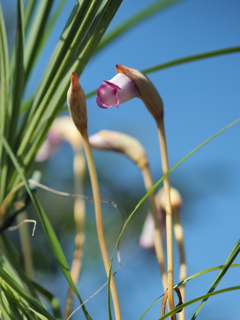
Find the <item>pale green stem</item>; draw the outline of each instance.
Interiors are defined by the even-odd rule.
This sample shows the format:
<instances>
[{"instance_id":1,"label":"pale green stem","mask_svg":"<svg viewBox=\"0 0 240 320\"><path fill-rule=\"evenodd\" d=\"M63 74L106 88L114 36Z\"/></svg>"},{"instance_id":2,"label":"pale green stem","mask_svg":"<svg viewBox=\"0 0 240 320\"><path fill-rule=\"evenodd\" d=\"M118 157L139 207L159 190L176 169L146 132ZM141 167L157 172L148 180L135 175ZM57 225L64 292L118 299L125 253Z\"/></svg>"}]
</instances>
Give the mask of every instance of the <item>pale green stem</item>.
<instances>
[{"instance_id":1,"label":"pale green stem","mask_svg":"<svg viewBox=\"0 0 240 320\"><path fill-rule=\"evenodd\" d=\"M159 223L158 222L157 214L157 210L153 191L149 196L150 206L151 204L151 210L154 220L154 242L156 254L160 269L162 281L162 283L164 291L166 290L167 286L167 278L165 266L164 255L162 240L162 237ZM146 190L149 191L153 186L153 182L151 173L148 165L146 165L142 168L141 168Z\"/></svg>"},{"instance_id":2,"label":"pale green stem","mask_svg":"<svg viewBox=\"0 0 240 320\"><path fill-rule=\"evenodd\" d=\"M98 182L97 175L91 148L89 143L87 131L84 135L82 132L83 144L84 148L88 165L93 194L95 211L96 219L96 224L100 248L104 265L107 276L109 275L110 266L110 262L108 254L108 251L105 239L103 223L102 215L101 202ZM115 320L121 320L121 316L120 305L116 286L113 275L111 273L111 286L110 286L115 314Z\"/></svg>"}]
</instances>

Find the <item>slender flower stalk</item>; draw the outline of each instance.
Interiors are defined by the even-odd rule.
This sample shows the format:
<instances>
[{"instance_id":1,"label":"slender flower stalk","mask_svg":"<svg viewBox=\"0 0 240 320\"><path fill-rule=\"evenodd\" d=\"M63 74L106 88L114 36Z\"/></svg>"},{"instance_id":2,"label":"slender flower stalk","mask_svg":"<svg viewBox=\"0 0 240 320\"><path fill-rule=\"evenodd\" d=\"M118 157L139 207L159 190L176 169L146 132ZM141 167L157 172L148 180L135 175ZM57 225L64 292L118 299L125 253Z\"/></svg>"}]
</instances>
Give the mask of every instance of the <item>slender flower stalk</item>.
<instances>
[{"instance_id":1,"label":"slender flower stalk","mask_svg":"<svg viewBox=\"0 0 240 320\"><path fill-rule=\"evenodd\" d=\"M148 160L144 149L141 144L137 140L130 136L126 134L120 132L105 130L94 135L89 137L89 140L92 147L97 149L113 151L125 154L128 158L132 160L139 168L141 170L145 186L147 192L152 188L153 184L152 176L150 170ZM153 217L154 221L154 244L157 258L160 268L162 280L163 287L165 291L167 286L167 281L163 249L162 240L161 230L158 222L157 211L155 202L154 197L154 193L151 193L149 197L150 204Z\"/></svg>"},{"instance_id":2,"label":"slender flower stalk","mask_svg":"<svg viewBox=\"0 0 240 320\"><path fill-rule=\"evenodd\" d=\"M153 116L157 124L158 132L161 153L162 165L162 169L164 175L168 172L168 160L167 149L164 125L163 116L163 103L161 98L157 90L150 80L143 74L137 70L119 65L116 66L118 73L122 73L126 76L131 79L140 93L140 97L143 101L149 111ZM173 243L172 220L172 212L170 194L170 180L168 175L164 180L164 188L166 196L166 227L167 249L167 265L168 271L167 281L168 293L168 302L169 310L172 310L174 307L174 300L173 289L174 279L173 274L174 274L173 251ZM173 320L177 319L175 314L170 317ZM132 98L135 96L132 89ZM119 83L114 82L115 86ZM102 92L98 92L99 95ZM113 107L114 105L108 105ZM106 104L104 107L106 108ZM129 101L129 94L128 99Z\"/></svg>"},{"instance_id":3,"label":"slender flower stalk","mask_svg":"<svg viewBox=\"0 0 240 320\"><path fill-rule=\"evenodd\" d=\"M102 215L101 202L98 182L96 170L91 148L88 137L87 124L87 118L86 103L84 94L83 90L80 85L78 80L78 76L74 73L72 73L70 87L68 91L67 97L69 110L73 120L77 128L81 134L83 141L83 145L85 152L88 165L93 194L95 211L96 219L96 224L99 243L105 270L108 277L110 268L110 264L107 247L105 239L103 223ZM111 273L111 290L116 320L121 320L121 314L119 301L116 287L113 275Z\"/></svg>"},{"instance_id":4,"label":"slender flower stalk","mask_svg":"<svg viewBox=\"0 0 240 320\"><path fill-rule=\"evenodd\" d=\"M187 276L187 270L185 254L183 234L183 230L180 219L180 211L182 203L182 201L181 196L177 189L173 188L172 187L170 191L173 216L173 226L175 238L177 242L180 260L180 264L179 279L180 282L184 280ZM160 189L156 196L157 206L158 206L163 210L165 210L166 203L166 199L164 189ZM181 295L183 303L185 300L185 284L183 284L180 288ZM179 320L184 320L185 318L185 309L183 309L179 315Z\"/></svg>"},{"instance_id":5,"label":"slender flower stalk","mask_svg":"<svg viewBox=\"0 0 240 320\"><path fill-rule=\"evenodd\" d=\"M77 230L75 238L75 246L71 270L71 275L74 283L77 285L82 265L83 247L85 240L84 230L85 214L85 204L83 198L76 198L74 205L74 217L76 225ZM74 166L75 192L77 194L83 194L83 186L82 182L85 165L82 150L76 150L74 157ZM69 317L71 313L73 302L73 292L70 286L69 286L67 295L65 311L65 320Z\"/></svg>"}]
</instances>

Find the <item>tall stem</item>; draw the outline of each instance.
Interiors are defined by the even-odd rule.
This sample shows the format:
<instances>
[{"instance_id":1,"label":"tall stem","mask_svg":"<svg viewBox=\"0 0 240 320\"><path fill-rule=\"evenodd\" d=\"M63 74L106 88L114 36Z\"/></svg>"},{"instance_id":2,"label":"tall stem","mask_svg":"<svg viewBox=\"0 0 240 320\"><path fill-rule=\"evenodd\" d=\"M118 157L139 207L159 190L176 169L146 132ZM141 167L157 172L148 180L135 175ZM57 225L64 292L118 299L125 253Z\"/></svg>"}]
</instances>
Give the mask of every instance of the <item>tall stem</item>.
<instances>
[{"instance_id":1,"label":"tall stem","mask_svg":"<svg viewBox=\"0 0 240 320\"><path fill-rule=\"evenodd\" d=\"M74 215L77 231L75 238L75 246L72 264L71 271L71 275L74 283L77 285L82 265L83 246L85 239L84 231L85 213L85 204L83 199L77 198L74 204ZM73 170L74 168L75 190L75 194L83 194L83 188L82 181L84 170L84 166L85 168L83 157L82 150L75 150L74 163ZM69 285L67 296L65 310L65 315L64 319L67 319L70 315L72 309L73 299L73 292L71 287Z\"/></svg>"},{"instance_id":2,"label":"tall stem","mask_svg":"<svg viewBox=\"0 0 240 320\"><path fill-rule=\"evenodd\" d=\"M173 250L173 242L172 219L172 211L170 195L170 180L168 175L163 181L163 185L166 197L166 229L167 251L167 270L168 274L167 276L168 298L168 304L170 312L174 307L174 297L173 293L174 277L174 273ZM160 144L162 164L162 169L164 175L168 172L168 160L166 140L165 133L163 117L157 121L157 123L159 140ZM176 314L170 316L172 320L176 320Z\"/></svg>"},{"instance_id":3,"label":"tall stem","mask_svg":"<svg viewBox=\"0 0 240 320\"><path fill-rule=\"evenodd\" d=\"M175 237L177 241L180 259L180 273L179 278L180 282L184 280L187 276L187 270L185 254L183 239L183 229L181 225L180 218L179 208L175 208L173 214L174 225L174 229ZM182 299L184 303L185 301L185 284L183 284L180 288ZM185 307L179 314L179 320L184 320L185 318Z\"/></svg>"},{"instance_id":4,"label":"tall stem","mask_svg":"<svg viewBox=\"0 0 240 320\"><path fill-rule=\"evenodd\" d=\"M82 132L83 144L84 148L88 165L93 194L95 211L96 219L96 224L99 243L103 261L105 269L107 276L108 276L110 268L110 263L109 259L107 246L106 244L104 232L102 215L101 202L98 182L97 175L91 148L89 143L87 131L83 134ZM113 275L111 273L111 288L110 286L112 296L116 320L121 320L121 316L120 305L118 297L117 290Z\"/></svg>"},{"instance_id":5,"label":"tall stem","mask_svg":"<svg viewBox=\"0 0 240 320\"><path fill-rule=\"evenodd\" d=\"M162 237L159 222L158 224L157 211L154 197L154 193L152 192L149 197L150 205L151 205L151 209L154 220L154 242L156 254L160 269L162 281L162 283L164 290L165 291L167 287L167 278L165 266L164 255L162 241ZM146 189L148 191L152 188L153 184L152 176L148 164L141 169Z\"/></svg>"}]
</instances>

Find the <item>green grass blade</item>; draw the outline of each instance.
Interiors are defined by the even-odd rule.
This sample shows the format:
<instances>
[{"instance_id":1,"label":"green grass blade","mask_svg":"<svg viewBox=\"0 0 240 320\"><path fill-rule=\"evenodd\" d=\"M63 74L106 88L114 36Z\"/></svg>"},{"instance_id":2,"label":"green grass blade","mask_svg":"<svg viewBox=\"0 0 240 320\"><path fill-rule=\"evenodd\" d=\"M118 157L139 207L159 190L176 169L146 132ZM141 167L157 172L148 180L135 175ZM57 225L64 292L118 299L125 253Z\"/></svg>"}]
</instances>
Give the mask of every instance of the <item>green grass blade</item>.
<instances>
[{"instance_id":1,"label":"green grass blade","mask_svg":"<svg viewBox=\"0 0 240 320\"><path fill-rule=\"evenodd\" d=\"M167 318L173 314L177 312L183 308L184 308L203 299L207 299L212 296L213 296L227 292L231 291L240 290L240 286L233 286L235 287L231 287L223 289L213 292L206 294L191 300L175 308L163 316L158 319L158 320L162 320Z\"/></svg>"},{"instance_id":2,"label":"green grass blade","mask_svg":"<svg viewBox=\"0 0 240 320\"><path fill-rule=\"evenodd\" d=\"M53 0L50 0L46 1L40 1L35 14L30 30L27 40L25 50L24 64L25 66L25 84L27 80L29 75L32 70L32 68L37 57L36 55L41 42L49 15L53 4Z\"/></svg>"},{"instance_id":3,"label":"green grass blade","mask_svg":"<svg viewBox=\"0 0 240 320\"><path fill-rule=\"evenodd\" d=\"M27 0L25 5L24 12L25 21L24 26L24 32L26 36L27 31L28 31L33 14L33 13L35 9L36 3L37 5L37 0Z\"/></svg>"},{"instance_id":4,"label":"green grass blade","mask_svg":"<svg viewBox=\"0 0 240 320\"><path fill-rule=\"evenodd\" d=\"M8 102L8 96L9 76L9 72L8 65L9 67L8 52L8 47L6 29L2 10L1 3L0 5L0 85L1 83L0 90L0 131L3 135L4 133L5 127L7 119L6 118L6 113Z\"/></svg>"},{"instance_id":5,"label":"green grass blade","mask_svg":"<svg viewBox=\"0 0 240 320\"><path fill-rule=\"evenodd\" d=\"M179 0L162 0L160 1L155 2L157 3L152 4L136 14L127 20L122 23L107 34L100 43L95 54L99 52L114 40L115 40L120 36L122 35L132 27L155 14L159 11L162 10L170 5L175 3L179 1Z\"/></svg>"},{"instance_id":6,"label":"green grass blade","mask_svg":"<svg viewBox=\"0 0 240 320\"><path fill-rule=\"evenodd\" d=\"M37 50L35 56L35 62L37 61L43 49L47 42L58 19L66 3L66 0L61 0L54 12L49 22L48 22L46 27L44 33Z\"/></svg>"},{"instance_id":7,"label":"green grass blade","mask_svg":"<svg viewBox=\"0 0 240 320\"><path fill-rule=\"evenodd\" d=\"M113 253L111 259L110 269L109 274L111 274L113 260L120 242L123 234L128 224L135 214L137 210L149 196L159 185L165 178L179 166L191 156L205 145L222 133L233 126L234 125L240 122L240 118L239 118L222 129L220 130L202 143L190 152L176 164L164 175L157 181L154 185L144 196L138 203L127 219L121 230L114 248ZM110 289L109 291L110 285L110 275L108 278L108 302L110 302Z\"/></svg>"},{"instance_id":8,"label":"green grass blade","mask_svg":"<svg viewBox=\"0 0 240 320\"><path fill-rule=\"evenodd\" d=\"M6 29L1 4L0 5L0 133L5 135L8 127L9 127L9 120L7 111L8 107L8 102L9 80L9 68L8 47ZM0 144L0 173L1 171L0 180L0 203L2 203L5 194L6 182L7 175L6 154L3 148L2 144Z\"/></svg>"},{"instance_id":9,"label":"green grass blade","mask_svg":"<svg viewBox=\"0 0 240 320\"><path fill-rule=\"evenodd\" d=\"M16 300L20 303L23 303L22 299L23 299L29 304L25 306L28 307L28 305L32 306L36 311L44 315L50 320L55 320L54 317L49 314L46 309L42 307L39 303L26 292L25 288L21 287L14 279L9 276L9 274L2 269L0 267L0 276L2 279L10 288L16 292L18 296L14 295L15 299Z\"/></svg>"},{"instance_id":10,"label":"green grass blade","mask_svg":"<svg viewBox=\"0 0 240 320\"><path fill-rule=\"evenodd\" d=\"M217 266L212 268L206 269L191 276L185 279L179 283L173 288L178 287L179 287L189 281L197 277L213 271L216 271L223 268L225 266ZM139 320L142 320L148 312L149 312L151 308L163 298L164 294L163 294L153 302L143 314L140 318ZM240 267L240 264L233 264L229 267Z\"/></svg>"},{"instance_id":11,"label":"green grass blade","mask_svg":"<svg viewBox=\"0 0 240 320\"><path fill-rule=\"evenodd\" d=\"M5 254L12 266L15 270L19 276L20 278L25 284L31 294L34 298L38 300L39 304L40 302L38 296L34 287L32 284L31 280L29 280L25 273L22 269L17 258L16 253L14 249L9 241L5 235L3 234L1 239L2 241L3 246Z\"/></svg>"},{"instance_id":12,"label":"green grass blade","mask_svg":"<svg viewBox=\"0 0 240 320\"><path fill-rule=\"evenodd\" d=\"M208 291L208 294L213 292L223 277L238 254L239 254L240 250L240 240L238 240L238 241L234 247L230 254L225 262L223 267L219 273ZM195 312L191 320L195 320L200 311L206 302L208 298L207 296L206 298L204 298Z\"/></svg>"},{"instance_id":13,"label":"green grass blade","mask_svg":"<svg viewBox=\"0 0 240 320\"><path fill-rule=\"evenodd\" d=\"M53 314L57 319L61 319L62 318L61 315L60 303L59 299L47 290L37 283L33 281L32 282L32 283L35 288L39 293L40 294L48 301L52 309L53 313Z\"/></svg>"},{"instance_id":14,"label":"green grass blade","mask_svg":"<svg viewBox=\"0 0 240 320\"><path fill-rule=\"evenodd\" d=\"M19 118L21 100L23 91L24 79L24 27L23 4L23 0L17 0L17 27L15 45L15 68L13 76L12 74L13 80L13 88L11 106L9 114L11 119L9 127L8 140L11 146L13 146L15 141L15 135Z\"/></svg>"},{"instance_id":15,"label":"green grass blade","mask_svg":"<svg viewBox=\"0 0 240 320\"><path fill-rule=\"evenodd\" d=\"M19 175L24 183L26 189L37 211L44 229L46 235L53 252L60 267L65 277L73 291L78 298L82 305L82 300L71 277L70 271L65 257L58 240L56 235L50 223L48 218L40 204L31 190L20 166L7 141L0 133L0 138L16 169ZM83 309L86 319L91 320L91 318L86 309L83 305Z\"/></svg>"},{"instance_id":16,"label":"green grass blade","mask_svg":"<svg viewBox=\"0 0 240 320\"><path fill-rule=\"evenodd\" d=\"M233 47L217 50L193 55L178 59L174 60L149 68L143 70L140 72L146 73L150 73L159 70L171 67L185 63L187 63L208 58L216 57L217 56L235 53L240 52L240 46L235 46L237 47Z\"/></svg>"}]
</instances>

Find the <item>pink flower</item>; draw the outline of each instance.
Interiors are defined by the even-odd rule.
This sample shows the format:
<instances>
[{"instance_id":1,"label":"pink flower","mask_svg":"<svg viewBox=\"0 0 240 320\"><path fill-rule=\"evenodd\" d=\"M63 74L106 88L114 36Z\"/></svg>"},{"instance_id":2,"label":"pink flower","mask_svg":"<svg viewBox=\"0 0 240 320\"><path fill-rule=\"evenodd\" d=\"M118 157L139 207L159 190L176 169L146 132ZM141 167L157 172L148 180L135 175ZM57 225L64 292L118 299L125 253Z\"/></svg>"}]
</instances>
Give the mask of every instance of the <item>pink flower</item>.
<instances>
[{"instance_id":1,"label":"pink flower","mask_svg":"<svg viewBox=\"0 0 240 320\"><path fill-rule=\"evenodd\" d=\"M106 109L110 107L117 106L117 108L120 104L125 102L135 97L139 97L140 93L138 89L132 80L127 76L123 73L118 73L118 74L114 76L111 80L108 81L104 80L104 83L98 88L96 101L99 107Z\"/></svg>"}]
</instances>

